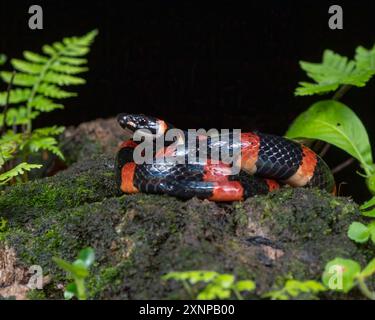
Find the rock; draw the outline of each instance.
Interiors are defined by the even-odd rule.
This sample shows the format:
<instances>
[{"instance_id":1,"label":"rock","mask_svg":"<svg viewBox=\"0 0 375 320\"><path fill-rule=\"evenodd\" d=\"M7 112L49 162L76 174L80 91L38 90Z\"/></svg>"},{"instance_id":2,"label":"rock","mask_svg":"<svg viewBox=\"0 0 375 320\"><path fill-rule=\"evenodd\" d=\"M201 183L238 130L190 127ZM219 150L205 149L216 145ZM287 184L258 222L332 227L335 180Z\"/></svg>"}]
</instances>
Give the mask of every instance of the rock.
<instances>
[{"instance_id":1,"label":"rock","mask_svg":"<svg viewBox=\"0 0 375 320\"><path fill-rule=\"evenodd\" d=\"M358 207L352 200L333 196L317 189L285 188L265 196L259 196L231 204L221 204L195 199L183 201L172 197L142 194L128 195L119 194L114 183L112 148L100 155L88 148L83 156L77 156L78 162L56 175L7 188L0 196L0 216L8 221L7 228L0 233L3 248L10 248L18 260L2 268L18 268L25 271L32 265L40 265L43 270L43 275L49 279L42 292L30 291L29 297L63 298L63 289L67 282L65 272L58 268L52 260L53 255L73 261L80 249L89 246L95 248L96 258L87 286L90 297L100 299L157 299L190 298L179 283L161 280L162 276L170 271L209 270L234 274L240 279L253 279L257 285L256 292L246 297L257 298L290 277L300 280L320 279L326 262L336 257L352 258L363 264L369 259L370 251L350 241L346 234L349 224L354 220L360 220ZM110 138L99 150L111 145L115 147L117 138ZM79 137L70 136L72 140L78 141L85 135L80 132Z\"/></svg>"}]
</instances>

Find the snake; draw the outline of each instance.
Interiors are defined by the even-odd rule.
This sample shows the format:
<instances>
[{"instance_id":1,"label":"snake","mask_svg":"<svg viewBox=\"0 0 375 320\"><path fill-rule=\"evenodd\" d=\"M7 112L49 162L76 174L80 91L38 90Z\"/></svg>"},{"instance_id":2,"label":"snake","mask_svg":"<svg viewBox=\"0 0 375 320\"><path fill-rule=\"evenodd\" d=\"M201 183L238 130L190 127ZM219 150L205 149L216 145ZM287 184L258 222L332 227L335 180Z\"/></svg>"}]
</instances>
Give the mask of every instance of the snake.
<instances>
[{"instance_id":1,"label":"snake","mask_svg":"<svg viewBox=\"0 0 375 320\"><path fill-rule=\"evenodd\" d=\"M284 186L318 188L334 194L336 190L335 183L332 172L324 160L307 146L297 141L280 136L257 132L241 132L236 141L231 134L224 144L205 135L198 135L196 143L204 140L207 151L206 161L184 162L165 162L157 161L160 157L168 155L176 155L179 143L176 139L171 142L164 142L158 147L157 140L161 137L165 137L174 126L158 118L141 114L132 114L122 113L117 116L118 123L131 138L121 143L115 158L115 173L117 186L122 193L130 194L137 193L163 194L183 199L197 198L220 202L242 201L250 197L267 194ZM134 160L134 152L141 142L134 139L136 131L143 132L152 142L152 161L138 164ZM214 161L210 158L211 152L215 147L228 149L230 151L237 147L240 153L233 166L221 159ZM188 146L181 149L186 157L190 151ZM181 138L187 138L187 131L180 130L185 137ZM234 166L237 170L233 171Z\"/></svg>"}]
</instances>

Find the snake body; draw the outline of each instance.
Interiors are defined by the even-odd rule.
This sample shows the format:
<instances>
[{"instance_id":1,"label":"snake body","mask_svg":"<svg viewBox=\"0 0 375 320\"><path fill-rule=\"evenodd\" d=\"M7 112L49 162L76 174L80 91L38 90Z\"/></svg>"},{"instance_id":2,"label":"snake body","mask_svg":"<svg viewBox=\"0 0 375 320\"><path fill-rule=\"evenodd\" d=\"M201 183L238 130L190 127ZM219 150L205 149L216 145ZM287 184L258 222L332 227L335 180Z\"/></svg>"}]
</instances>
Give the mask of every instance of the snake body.
<instances>
[{"instance_id":1,"label":"snake body","mask_svg":"<svg viewBox=\"0 0 375 320\"><path fill-rule=\"evenodd\" d=\"M153 156L155 161L148 164L135 164L133 154L138 143L131 139L122 143L116 157L115 171L117 183L120 190L125 193L135 193L139 192L159 194L165 194L186 199L194 197L216 201L239 201L258 194L264 194L279 188L283 183L295 187L316 187L334 193L335 185L332 173L326 163L314 152L306 146L297 142L279 136L254 132L247 132L240 135L240 145L241 155L237 162L240 169L234 175L230 166L223 161L213 163L210 159L210 151L215 147L215 143L208 137L199 137L197 141L205 138L208 150L206 162L180 163L157 163L158 157L177 153L176 144L166 144L159 150L155 148ZM124 129L132 134L137 130L146 129L157 137L165 135L167 131L173 127L162 120L142 115L119 114L118 122ZM229 139L227 144L218 147L232 150L235 146L233 140ZM185 147L183 151L186 158L189 153L189 147Z\"/></svg>"}]
</instances>

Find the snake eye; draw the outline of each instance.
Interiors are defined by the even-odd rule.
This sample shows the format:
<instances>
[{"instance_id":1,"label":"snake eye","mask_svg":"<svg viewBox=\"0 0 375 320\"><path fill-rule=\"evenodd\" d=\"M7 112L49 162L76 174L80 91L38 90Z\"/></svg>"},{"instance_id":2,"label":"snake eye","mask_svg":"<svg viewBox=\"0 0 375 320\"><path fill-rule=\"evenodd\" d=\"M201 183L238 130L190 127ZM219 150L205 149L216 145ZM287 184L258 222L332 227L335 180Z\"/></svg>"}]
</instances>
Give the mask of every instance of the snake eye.
<instances>
[{"instance_id":1,"label":"snake eye","mask_svg":"<svg viewBox=\"0 0 375 320\"><path fill-rule=\"evenodd\" d=\"M127 123L127 114L123 113L122 113L117 116L117 120L121 127L125 128Z\"/></svg>"}]
</instances>

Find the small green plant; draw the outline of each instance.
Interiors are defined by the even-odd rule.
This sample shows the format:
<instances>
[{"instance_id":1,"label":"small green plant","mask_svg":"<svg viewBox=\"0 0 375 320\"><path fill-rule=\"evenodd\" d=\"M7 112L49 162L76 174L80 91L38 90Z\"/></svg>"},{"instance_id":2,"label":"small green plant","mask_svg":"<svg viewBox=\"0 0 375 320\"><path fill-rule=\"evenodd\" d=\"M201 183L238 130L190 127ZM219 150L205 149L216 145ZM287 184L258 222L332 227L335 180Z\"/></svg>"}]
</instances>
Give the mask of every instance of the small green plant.
<instances>
[{"instance_id":1,"label":"small green plant","mask_svg":"<svg viewBox=\"0 0 375 320\"><path fill-rule=\"evenodd\" d=\"M337 90L342 86L350 86L363 87L375 74L375 44L372 49L368 50L360 45L356 50L355 60L350 60L346 57L340 55L330 50L324 50L322 63L313 63L302 61L300 63L301 68L305 71L309 77L315 81L314 83L308 82L300 82L300 87L297 88L295 94L299 96L318 94L326 93Z\"/></svg>"},{"instance_id":2,"label":"small green plant","mask_svg":"<svg viewBox=\"0 0 375 320\"><path fill-rule=\"evenodd\" d=\"M288 279L282 288L277 290L271 291L263 295L263 297L272 299L273 300L283 300L296 299L303 294L315 299L316 299L316 295L327 290L328 289L319 282L312 280L304 281L300 281L292 279Z\"/></svg>"},{"instance_id":3,"label":"small green plant","mask_svg":"<svg viewBox=\"0 0 375 320\"><path fill-rule=\"evenodd\" d=\"M73 279L73 282L69 283L66 287L64 294L64 299L72 299L74 296L80 300L86 300L87 296L85 282L86 279L89 275L89 270L90 266L94 263L95 257L94 250L89 247L88 248L82 249L79 254L77 259L72 264L58 257L54 257L53 260L58 266L67 272L69 277Z\"/></svg>"},{"instance_id":4,"label":"small green plant","mask_svg":"<svg viewBox=\"0 0 375 320\"><path fill-rule=\"evenodd\" d=\"M235 281L234 275L228 274L221 274L214 271L210 271L196 270L198 271L171 272L161 277L165 280L173 280L181 282L189 295L193 299L204 300L225 299L229 299L233 293L238 300L244 300L241 292L254 290L256 286L254 282L250 280ZM200 290L197 288L200 284Z\"/></svg>"},{"instance_id":5,"label":"small green plant","mask_svg":"<svg viewBox=\"0 0 375 320\"><path fill-rule=\"evenodd\" d=\"M27 51L23 53L24 59L11 59L10 62L15 71L0 71L0 76L8 85L7 91L0 92L0 107L4 108L0 114L0 186L13 181L16 176L23 175L27 178L25 172L41 167L40 165L27 163L30 155L42 152L49 152L63 159L64 157L59 148L56 137L64 131L64 127L52 126L33 130L32 121L42 113L49 112L59 109L63 109L63 105L55 100L77 96L75 92L66 91L63 87L67 86L84 84L86 80L76 75L89 70L86 66L87 60L83 57L87 55L97 34L96 29L81 37L64 38L61 42L56 42L51 45L43 45L42 50L43 54ZM5 56L0 55L0 64L6 60Z\"/></svg>"},{"instance_id":6,"label":"small green plant","mask_svg":"<svg viewBox=\"0 0 375 320\"><path fill-rule=\"evenodd\" d=\"M366 178L366 183L370 192L375 196L375 166L368 134L363 124L356 114L347 106L339 101L351 87L363 87L375 74L375 44L370 50L361 46L356 49L355 58L351 60L329 50L324 51L322 63L299 62L301 67L314 82L301 82L295 92L295 96L301 96L319 94L324 94L335 91L331 100L318 101L296 118L287 131L286 136L293 139L308 139L325 141L328 145L333 145L347 152L350 156L359 161L362 170L359 174ZM337 258L327 263L323 276L323 283L330 289L347 293L357 285L366 297L374 299L375 294L368 289L365 280L375 272L375 260L369 263L367 267L361 271L360 265L353 260ZM366 225L359 222L353 222L350 226L348 232L349 238L359 243L364 243L370 240L375 243L375 220ZM359 207L364 217L375 217L375 197ZM333 279L341 283L332 284ZM332 273L340 276L334 277Z\"/></svg>"},{"instance_id":7,"label":"small green plant","mask_svg":"<svg viewBox=\"0 0 375 320\"><path fill-rule=\"evenodd\" d=\"M375 300L375 292L371 291L366 284L366 280L371 277L375 274L375 259L372 260L365 268L361 269L361 266L355 261L349 259L335 258L335 259L327 263L322 277L323 283L330 289L335 291L347 293L355 287L358 287L363 294L363 295L372 300Z\"/></svg>"},{"instance_id":8,"label":"small green plant","mask_svg":"<svg viewBox=\"0 0 375 320\"><path fill-rule=\"evenodd\" d=\"M6 63L7 59L6 55L0 53L0 66Z\"/></svg>"},{"instance_id":9,"label":"small green plant","mask_svg":"<svg viewBox=\"0 0 375 320\"><path fill-rule=\"evenodd\" d=\"M328 50L323 53L323 61L320 63L300 62L301 67L315 83L304 82L300 82L300 86L296 90L295 95L305 95L322 94L337 90L332 100L326 100L315 103L306 111L296 118L288 130L286 136L296 139L301 138L305 138L324 141L337 147L345 151L353 157L358 160L363 170L361 174L366 178L367 185L371 193L375 195L375 166L373 160L370 143L367 132L361 121L353 111L346 105L338 101L351 86L362 87L375 75L375 46L369 50L363 47L357 47L354 61Z\"/></svg>"}]
</instances>

